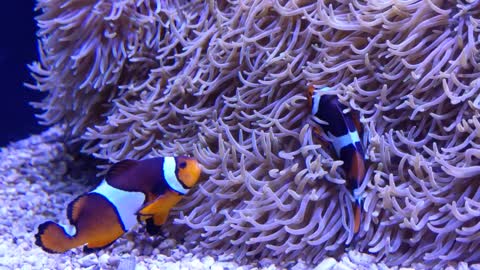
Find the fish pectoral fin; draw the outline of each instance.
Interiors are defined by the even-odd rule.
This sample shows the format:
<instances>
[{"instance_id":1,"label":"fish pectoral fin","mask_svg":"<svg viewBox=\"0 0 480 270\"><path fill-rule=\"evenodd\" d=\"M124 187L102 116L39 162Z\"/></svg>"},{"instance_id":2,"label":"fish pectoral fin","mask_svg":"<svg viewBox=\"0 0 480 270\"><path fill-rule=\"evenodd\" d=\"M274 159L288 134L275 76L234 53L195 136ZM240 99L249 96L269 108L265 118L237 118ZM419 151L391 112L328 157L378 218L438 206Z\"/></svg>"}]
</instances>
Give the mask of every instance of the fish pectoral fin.
<instances>
[{"instance_id":1,"label":"fish pectoral fin","mask_svg":"<svg viewBox=\"0 0 480 270\"><path fill-rule=\"evenodd\" d=\"M158 214L168 213L172 207L174 207L182 198L178 193L169 191L164 194L159 196L153 201L144 205L137 213L137 215L144 216L154 216Z\"/></svg>"},{"instance_id":2,"label":"fish pectoral fin","mask_svg":"<svg viewBox=\"0 0 480 270\"><path fill-rule=\"evenodd\" d=\"M167 212L155 215L154 217L153 215L153 224L157 226L159 226L165 223L169 214L169 211L167 211Z\"/></svg>"},{"instance_id":3,"label":"fish pectoral fin","mask_svg":"<svg viewBox=\"0 0 480 270\"><path fill-rule=\"evenodd\" d=\"M151 216L153 215L142 215L139 213L137 214L138 216L139 221L143 221L142 222L147 220L153 217Z\"/></svg>"},{"instance_id":4,"label":"fish pectoral fin","mask_svg":"<svg viewBox=\"0 0 480 270\"><path fill-rule=\"evenodd\" d=\"M163 207L162 204L162 200L159 198L156 199L156 200L150 203L145 204L137 213L137 215L139 215L142 221L149 217L151 217L155 214L159 212L160 212ZM142 218L145 217L147 217L146 218Z\"/></svg>"}]
</instances>

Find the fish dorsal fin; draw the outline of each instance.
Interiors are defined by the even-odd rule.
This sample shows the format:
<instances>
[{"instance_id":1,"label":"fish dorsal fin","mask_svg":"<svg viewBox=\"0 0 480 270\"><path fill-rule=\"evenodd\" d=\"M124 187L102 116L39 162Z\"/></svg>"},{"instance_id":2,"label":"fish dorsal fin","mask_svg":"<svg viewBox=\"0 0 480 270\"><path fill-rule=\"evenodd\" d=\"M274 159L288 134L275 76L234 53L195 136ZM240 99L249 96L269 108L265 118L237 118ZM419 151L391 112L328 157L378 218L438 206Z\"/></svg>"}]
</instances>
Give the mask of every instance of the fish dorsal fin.
<instances>
[{"instance_id":1,"label":"fish dorsal fin","mask_svg":"<svg viewBox=\"0 0 480 270\"><path fill-rule=\"evenodd\" d=\"M120 175L126 171L127 171L137 165L138 162L135 160L126 159L116 163L111 166L106 175L106 178L108 182L109 182L115 178L115 177Z\"/></svg>"}]
</instances>

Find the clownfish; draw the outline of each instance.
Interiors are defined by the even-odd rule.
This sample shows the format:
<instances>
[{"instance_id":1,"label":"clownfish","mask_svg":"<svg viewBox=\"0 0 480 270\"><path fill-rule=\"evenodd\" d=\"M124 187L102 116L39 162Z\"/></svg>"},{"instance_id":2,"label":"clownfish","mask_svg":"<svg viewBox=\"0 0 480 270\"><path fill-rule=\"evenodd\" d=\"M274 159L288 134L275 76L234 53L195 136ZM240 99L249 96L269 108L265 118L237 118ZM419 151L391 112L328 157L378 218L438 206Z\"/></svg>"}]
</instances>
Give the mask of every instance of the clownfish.
<instances>
[{"instance_id":1,"label":"clownfish","mask_svg":"<svg viewBox=\"0 0 480 270\"><path fill-rule=\"evenodd\" d=\"M201 172L198 162L192 158L182 156L178 157L158 157L139 161L133 160L124 160L113 165L107 173L105 178L95 189L76 198L68 205L67 214L70 225L62 225L49 221L39 225L35 243L44 250L51 253L62 253L76 247L84 245L84 251L89 252L106 247L124 234L140 221L146 221L148 233L155 233L159 231L159 226L165 222L170 211L199 179Z\"/></svg>"},{"instance_id":2,"label":"clownfish","mask_svg":"<svg viewBox=\"0 0 480 270\"><path fill-rule=\"evenodd\" d=\"M351 113L342 113L346 107L340 103L335 95L321 95L313 90L318 89L321 91L328 91L329 87L324 87L309 85L308 90L308 102L311 109L311 114L317 118L326 121L328 124L318 122L313 118L316 123L320 126L324 133L329 139L337 155L343 162L342 166L346 174L347 188L352 192L360 186L364 179L366 171L364 150L360 140L359 130L362 131L358 118L353 117ZM360 198L356 196L354 211L354 233L358 232L360 227L362 203ZM314 127L314 132L318 135L322 135L320 129Z\"/></svg>"}]
</instances>

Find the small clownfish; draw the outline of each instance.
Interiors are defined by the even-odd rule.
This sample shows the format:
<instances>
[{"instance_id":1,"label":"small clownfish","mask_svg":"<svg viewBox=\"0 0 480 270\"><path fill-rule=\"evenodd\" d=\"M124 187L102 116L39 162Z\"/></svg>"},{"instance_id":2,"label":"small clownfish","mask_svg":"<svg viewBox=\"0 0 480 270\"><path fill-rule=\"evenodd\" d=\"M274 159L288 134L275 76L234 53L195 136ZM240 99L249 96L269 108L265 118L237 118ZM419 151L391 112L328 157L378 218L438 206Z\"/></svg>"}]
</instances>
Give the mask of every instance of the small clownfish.
<instances>
[{"instance_id":1,"label":"small clownfish","mask_svg":"<svg viewBox=\"0 0 480 270\"><path fill-rule=\"evenodd\" d=\"M351 113L342 113L346 107L340 103L335 95L321 95L317 92L313 92L316 88L320 91L328 91L329 87L324 87L309 85L308 90L308 101L312 115L327 122L329 124L320 123L314 120L319 125L330 140L333 147L338 157L344 162L342 167L346 173L347 187L352 192L360 186L364 179L366 171L364 150L360 140L359 133L362 129L357 117L353 117ZM356 203L354 217L354 234L358 232L360 227L362 203L360 198L356 198ZM314 127L314 132L319 135L322 135L320 129Z\"/></svg>"},{"instance_id":2,"label":"small clownfish","mask_svg":"<svg viewBox=\"0 0 480 270\"><path fill-rule=\"evenodd\" d=\"M124 160L113 165L107 173L105 178L95 189L76 198L68 205L67 216L71 225L62 225L49 221L39 225L35 243L44 250L51 253L62 253L79 246L84 245L84 251L89 252L106 247L112 243L140 221L146 221L148 232L152 234L159 232L159 226L165 222L170 211L199 179L201 172L200 166L194 158L182 157L162 157L147 159L139 161L131 160Z\"/></svg>"}]
</instances>

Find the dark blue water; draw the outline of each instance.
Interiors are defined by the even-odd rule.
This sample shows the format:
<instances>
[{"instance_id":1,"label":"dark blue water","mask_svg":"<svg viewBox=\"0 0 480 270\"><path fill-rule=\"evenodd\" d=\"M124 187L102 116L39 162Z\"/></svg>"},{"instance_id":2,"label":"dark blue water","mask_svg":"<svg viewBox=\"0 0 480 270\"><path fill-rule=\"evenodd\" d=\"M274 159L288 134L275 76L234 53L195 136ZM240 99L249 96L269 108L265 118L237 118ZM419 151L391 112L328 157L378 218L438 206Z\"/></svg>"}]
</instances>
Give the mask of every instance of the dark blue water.
<instances>
[{"instance_id":1,"label":"dark blue water","mask_svg":"<svg viewBox=\"0 0 480 270\"><path fill-rule=\"evenodd\" d=\"M33 79L29 76L29 71L26 65L37 59L36 33L36 27L34 19L35 14L33 10L34 6L34 0L18 0L16 1L2 1L2 6L0 10L0 92L0 146L5 146L8 142L26 138L32 134L36 134L46 129L44 126L38 126L34 113L40 112L33 109L27 102L40 100L44 95L35 91L26 88L23 84L25 82L33 83Z\"/></svg>"}]
</instances>

